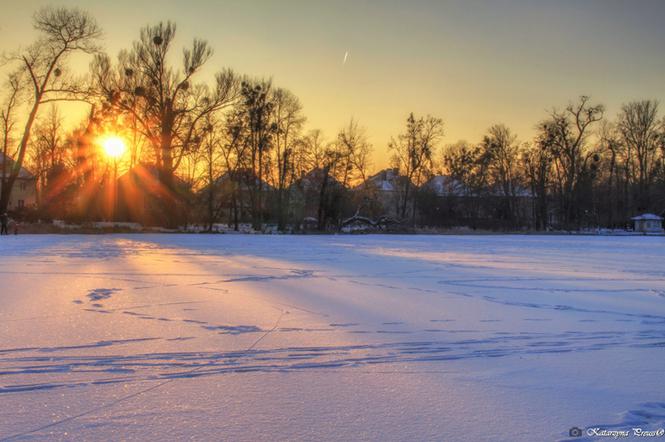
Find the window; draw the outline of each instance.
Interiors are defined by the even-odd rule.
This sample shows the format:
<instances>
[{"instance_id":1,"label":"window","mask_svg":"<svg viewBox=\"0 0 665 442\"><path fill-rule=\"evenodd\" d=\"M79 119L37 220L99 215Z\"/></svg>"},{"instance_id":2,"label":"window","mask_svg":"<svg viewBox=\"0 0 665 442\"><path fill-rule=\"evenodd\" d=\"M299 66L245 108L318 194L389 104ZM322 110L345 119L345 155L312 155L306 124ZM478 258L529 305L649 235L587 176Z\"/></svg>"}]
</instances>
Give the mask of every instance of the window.
<instances>
[{"instance_id":1,"label":"window","mask_svg":"<svg viewBox=\"0 0 665 442\"><path fill-rule=\"evenodd\" d=\"M19 200L17 201L18 207L17 205L18 209L23 209L25 207L25 203L24 200Z\"/></svg>"},{"instance_id":2,"label":"window","mask_svg":"<svg viewBox=\"0 0 665 442\"><path fill-rule=\"evenodd\" d=\"M27 183L25 181L21 181L19 186L21 191L25 191L27 187Z\"/></svg>"}]
</instances>

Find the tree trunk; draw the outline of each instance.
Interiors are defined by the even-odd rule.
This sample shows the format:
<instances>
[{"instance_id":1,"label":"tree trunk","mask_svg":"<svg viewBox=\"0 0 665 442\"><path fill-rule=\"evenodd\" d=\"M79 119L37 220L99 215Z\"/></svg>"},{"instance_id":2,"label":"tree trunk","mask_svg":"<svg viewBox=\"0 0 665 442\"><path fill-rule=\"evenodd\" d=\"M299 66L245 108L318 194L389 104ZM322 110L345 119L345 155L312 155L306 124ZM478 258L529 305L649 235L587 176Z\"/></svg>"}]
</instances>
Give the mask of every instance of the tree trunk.
<instances>
[{"instance_id":1,"label":"tree trunk","mask_svg":"<svg viewBox=\"0 0 665 442\"><path fill-rule=\"evenodd\" d=\"M263 154L262 149L259 149L258 162L258 177L256 186L257 190L255 199L256 205L255 212L253 218L253 230L261 230L262 224L262 194L263 188L262 184L263 182L262 178L263 174Z\"/></svg>"},{"instance_id":2,"label":"tree trunk","mask_svg":"<svg viewBox=\"0 0 665 442\"><path fill-rule=\"evenodd\" d=\"M208 194L208 225L207 231L212 232L213 231L214 217L215 187L213 169L213 155L210 148L208 150L209 157L208 158L208 181L209 185Z\"/></svg>"},{"instance_id":3,"label":"tree trunk","mask_svg":"<svg viewBox=\"0 0 665 442\"><path fill-rule=\"evenodd\" d=\"M608 227L613 229L614 219L613 221L614 204L613 199L614 194L613 189L613 184L614 172L616 156L613 150L611 156L609 176L608 185Z\"/></svg>"},{"instance_id":4,"label":"tree trunk","mask_svg":"<svg viewBox=\"0 0 665 442\"><path fill-rule=\"evenodd\" d=\"M325 231L325 219L326 215L324 209L326 201L326 193L328 181L328 177L330 166L326 166L323 170L323 176L322 183L319 196L319 201L317 217L318 227L318 231Z\"/></svg>"},{"instance_id":5,"label":"tree trunk","mask_svg":"<svg viewBox=\"0 0 665 442\"><path fill-rule=\"evenodd\" d=\"M167 110L166 115L162 123L160 146L160 164L158 166L158 178L161 185L160 195L158 195L159 207L159 216L165 218L165 225L168 227L176 227L179 221L178 216L178 210L179 206L175 192L172 144L172 132L174 116L171 110Z\"/></svg>"},{"instance_id":6,"label":"tree trunk","mask_svg":"<svg viewBox=\"0 0 665 442\"><path fill-rule=\"evenodd\" d=\"M406 216L410 186L410 180L411 179L407 178L407 182L405 183L404 198L404 199L401 211L401 217L403 220Z\"/></svg>"},{"instance_id":7,"label":"tree trunk","mask_svg":"<svg viewBox=\"0 0 665 442\"><path fill-rule=\"evenodd\" d=\"M4 181L0 195L0 213L4 213L7 212L11 193L16 180L19 175L26 153L32 127L38 111L41 100L41 94L37 94L35 101L27 119L21 141L17 158L15 159L9 175Z\"/></svg>"}]
</instances>

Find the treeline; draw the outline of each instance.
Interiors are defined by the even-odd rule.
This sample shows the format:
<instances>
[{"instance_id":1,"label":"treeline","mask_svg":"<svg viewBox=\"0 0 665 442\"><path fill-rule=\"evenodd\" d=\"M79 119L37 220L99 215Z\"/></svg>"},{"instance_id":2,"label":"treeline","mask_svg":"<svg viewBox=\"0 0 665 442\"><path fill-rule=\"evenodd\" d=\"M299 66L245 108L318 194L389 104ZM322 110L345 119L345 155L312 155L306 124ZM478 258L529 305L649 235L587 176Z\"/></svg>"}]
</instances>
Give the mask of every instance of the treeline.
<instances>
[{"instance_id":1,"label":"treeline","mask_svg":"<svg viewBox=\"0 0 665 442\"><path fill-rule=\"evenodd\" d=\"M307 130L305 113L297 96L266 79L251 78L224 68L207 81L200 80L213 52L207 41L196 39L181 51L175 44L176 25L169 22L143 28L134 44L114 58L102 52L97 44L101 29L87 13L78 9L48 8L36 12L33 23L40 36L32 45L7 57L8 72L1 116L2 152L16 161L1 171L0 213L5 211L21 166L27 166L38 178L38 208L24 216L78 220L125 219L171 227L194 222L212 229L220 222L237 227L246 222L260 230L267 222L284 231L305 228L328 230L361 220L374 226L468 226L491 229L624 227L631 216L643 212L662 213L665 208L665 123L658 113L658 102L649 100L626 103L615 119L607 119L603 107L584 95L566 107L543 116L533 140L521 142L505 124L492 126L478 143L443 144L444 123L440 118L410 114L387 146L391 155L391 169L373 175L369 158L372 150L364 128L353 119L329 140L318 130ZM72 100L90 103L90 113L75 131L64 128L61 104ZM119 161L104 157L96 141L107 133L124 137L129 149ZM90 71L83 77L72 74L68 61L74 53L90 54ZM157 181L158 187L142 185L148 174ZM133 177L129 185L117 178L119 174ZM140 200L140 214L130 204Z\"/></svg>"}]
</instances>

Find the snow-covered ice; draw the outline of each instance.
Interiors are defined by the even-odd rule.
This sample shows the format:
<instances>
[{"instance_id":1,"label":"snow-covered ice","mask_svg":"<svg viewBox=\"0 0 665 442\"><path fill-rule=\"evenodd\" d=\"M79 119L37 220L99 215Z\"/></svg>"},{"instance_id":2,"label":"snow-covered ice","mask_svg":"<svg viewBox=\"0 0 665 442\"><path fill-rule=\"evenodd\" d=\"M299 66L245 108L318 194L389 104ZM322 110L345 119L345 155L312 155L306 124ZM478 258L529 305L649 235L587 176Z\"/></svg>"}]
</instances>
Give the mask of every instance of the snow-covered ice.
<instances>
[{"instance_id":1,"label":"snow-covered ice","mask_svg":"<svg viewBox=\"0 0 665 442\"><path fill-rule=\"evenodd\" d=\"M0 440L378 440L513 441L567 440L570 427L628 430L637 427L654 431L665 426L665 239L656 237L453 236L69 235L2 237L0 245ZM589 436L572 440L596 440Z\"/></svg>"}]
</instances>

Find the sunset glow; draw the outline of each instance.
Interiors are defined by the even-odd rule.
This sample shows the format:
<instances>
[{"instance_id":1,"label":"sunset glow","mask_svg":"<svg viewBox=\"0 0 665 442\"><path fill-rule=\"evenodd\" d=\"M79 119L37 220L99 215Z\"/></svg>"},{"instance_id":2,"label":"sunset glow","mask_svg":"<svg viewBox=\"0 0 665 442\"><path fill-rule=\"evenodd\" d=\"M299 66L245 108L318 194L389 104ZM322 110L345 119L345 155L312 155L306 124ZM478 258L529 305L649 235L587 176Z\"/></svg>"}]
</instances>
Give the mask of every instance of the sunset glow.
<instances>
[{"instance_id":1,"label":"sunset glow","mask_svg":"<svg viewBox=\"0 0 665 442\"><path fill-rule=\"evenodd\" d=\"M126 144L124 140L120 137L116 135L108 135L100 138L100 144L103 149L105 154L109 157L113 159L118 159L123 155L126 150Z\"/></svg>"}]
</instances>

